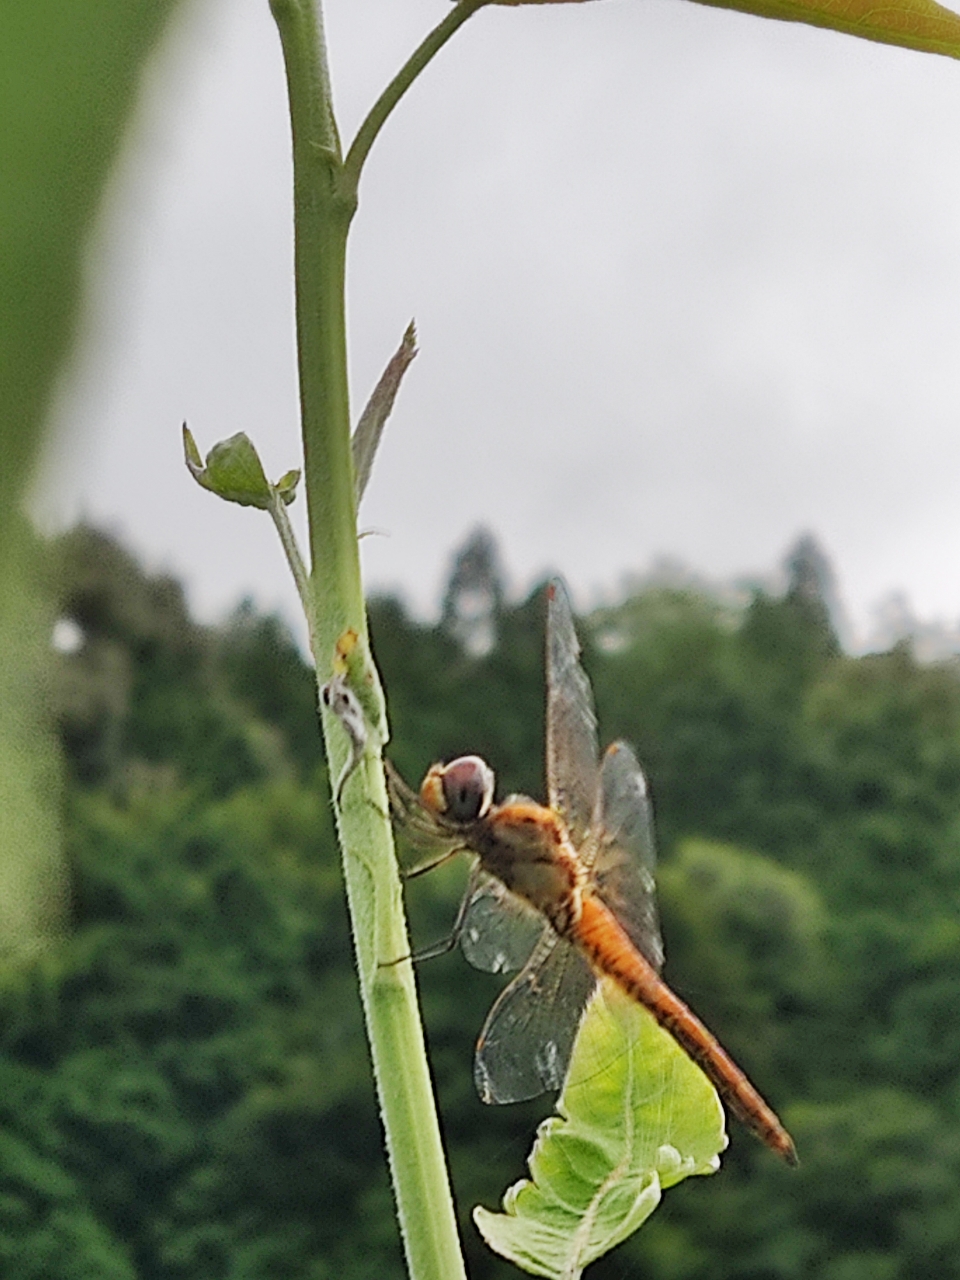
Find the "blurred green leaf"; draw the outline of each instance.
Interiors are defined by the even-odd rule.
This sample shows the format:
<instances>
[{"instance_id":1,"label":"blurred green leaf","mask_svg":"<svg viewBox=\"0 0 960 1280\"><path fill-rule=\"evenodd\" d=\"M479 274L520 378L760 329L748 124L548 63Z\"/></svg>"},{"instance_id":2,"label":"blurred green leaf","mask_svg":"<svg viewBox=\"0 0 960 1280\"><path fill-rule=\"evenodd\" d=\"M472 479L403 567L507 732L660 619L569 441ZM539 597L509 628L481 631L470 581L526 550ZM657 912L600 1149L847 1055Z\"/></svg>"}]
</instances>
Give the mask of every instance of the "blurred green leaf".
<instances>
[{"instance_id":1,"label":"blurred green leaf","mask_svg":"<svg viewBox=\"0 0 960 1280\"><path fill-rule=\"evenodd\" d=\"M24 956L55 941L62 932L66 910L66 878L62 861L61 766L51 698L50 636L55 614L55 594L48 562L24 518L8 527L0 549L0 812L0 956Z\"/></svg>"},{"instance_id":2,"label":"blurred green leaf","mask_svg":"<svg viewBox=\"0 0 960 1280\"><path fill-rule=\"evenodd\" d=\"M806 23L871 40L952 57L960 57L960 16L931 0L902 0L879 6L868 0L735 0L696 0L709 6L728 8L768 18ZM514 6L525 4L570 3L578 0L491 0L496 4Z\"/></svg>"},{"instance_id":3,"label":"blurred green leaf","mask_svg":"<svg viewBox=\"0 0 960 1280\"><path fill-rule=\"evenodd\" d=\"M591 1004L578 1035L566 1085L557 1103L558 1114L541 1124L529 1164L532 1180L523 1180L505 1193L502 1215L477 1207L473 1218L490 1247L531 1273L560 1280L577 1280L584 1268L635 1232L656 1208L663 1190L692 1175L714 1173L727 1142L719 1098L701 1071L646 1011L603 986Z\"/></svg>"},{"instance_id":4,"label":"blurred green leaf","mask_svg":"<svg viewBox=\"0 0 960 1280\"><path fill-rule=\"evenodd\" d=\"M0 43L0 173L0 297L0 384L3 388L0 428L4 462L0 470L0 536L10 512L18 510L18 499L37 452L56 374L74 335L80 299L81 261L93 217L135 101L141 68L176 6L176 0L67 0L34 0L3 5L3 37Z\"/></svg>"},{"instance_id":5,"label":"blurred green leaf","mask_svg":"<svg viewBox=\"0 0 960 1280\"><path fill-rule=\"evenodd\" d=\"M134 103L141 68L175 5L175 0L84 1L36 0L4 6L0 61L0 265L0 385L4 390L0 409L0 775L0 951L23 951L51 939L61 926L64 901L60 843L61 780L49 704L53 586L37 576L28 538L20 527L21 499L38 454L55 380L75 331L81 293L81 260L98 203Z\"/></svg>"},{"instance_id":6,"label":"blurred green leaf","mask_svg":"<svg viewBox=\"0 0 960 1280\"><path fill-rule=\"evenodd\" d=\"M768 18L801 22L875 41L956 58L960 56L960 16L932 0L897 0L893 3L878 5L871 0L735 0L696 0L714 7L730 8Z\"/></svg>"}]
</instances>

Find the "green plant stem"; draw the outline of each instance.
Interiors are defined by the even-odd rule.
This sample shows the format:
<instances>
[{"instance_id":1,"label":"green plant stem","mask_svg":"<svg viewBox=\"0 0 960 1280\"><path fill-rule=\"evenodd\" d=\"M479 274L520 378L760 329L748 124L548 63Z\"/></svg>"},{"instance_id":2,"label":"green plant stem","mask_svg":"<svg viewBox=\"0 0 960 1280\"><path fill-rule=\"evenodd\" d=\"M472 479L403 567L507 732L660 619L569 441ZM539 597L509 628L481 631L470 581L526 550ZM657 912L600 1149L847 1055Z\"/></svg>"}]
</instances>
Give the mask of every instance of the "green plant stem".
<instances>
[{"instance_id":1,"label":"green plant stem","mask_svg":"<svg viewBox=\"0 0 960 1280\"><path fill-rule=\"evenodd\" d=\"M275 488L271 487L271 498L269 512L279 536L289 566L308 622L312 622L313 611L309 578L300 551L287 511L286 505L280 497ZM311 652L314 647L311 637Z\"/></svg>"},{"instance_id":2,"label":"green plant stem","mask_svg":"<svg viewBox=\"0 0 960 1280\"><path fill-rule=\"evenodd\" d=\"M343 166L343 186L345 194L356 194L363 166L374 141L389 116L407 90L425 67L470 16L491 0L460 0L439 24L429 33L378 98L362 123L350 148Z\"/></svg>"},{"instance_id":3,"label":"green plant stem","mask_svg":"<svg viewBox=\"0 0 960 1280\"><path fill-rule=\"evenodd\" d=\"M367 627L359 568L353 466L351 457L344 294L347 233L356 202L355 193L343 192L339 144L330 95L319 0L270 0L284 50L293 136L297 335L302 423L312 565L309 594L310 626L319 683L330 676L337 639L350 627L365 639ZM410 1274L417 1280L455 1280L465 1276L420 1020L380 759L369 756L346 784L338 825L363 1004L400 1223ZM348 738L334 716L324 711L323 728L331 778L339 776L348 756Z\"/></svg>"}]
</instances>

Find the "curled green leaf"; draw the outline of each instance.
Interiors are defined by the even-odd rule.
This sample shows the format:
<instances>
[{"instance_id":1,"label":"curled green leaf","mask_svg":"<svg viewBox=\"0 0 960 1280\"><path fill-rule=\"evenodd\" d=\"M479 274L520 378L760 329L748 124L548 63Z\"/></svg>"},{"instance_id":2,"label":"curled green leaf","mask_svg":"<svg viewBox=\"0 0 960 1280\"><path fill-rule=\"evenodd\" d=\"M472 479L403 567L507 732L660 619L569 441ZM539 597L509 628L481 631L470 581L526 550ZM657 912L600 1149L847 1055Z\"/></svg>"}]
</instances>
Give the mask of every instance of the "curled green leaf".
<instances>
[{"instance_id":1,"label":"curled green leaf","mask_svg":"<svg viewBox=\"0 0 960 1280\"><path fill-rule=\"evenodd\" d=\"M182 426L182 433L186 465L199 483L199 475L204 470L203 461L192 433L185 421Z\"/></svg>"},{"instance_id":2,"label":"curled green leaf","mask_svg":"<svg viewBox=\"0 0 960 1280\"><path fill-rule=\"evenodd\" d=\"M630 1003L604 983L591 1003L580 1028L567 1079L554 1116L541 1124L529 1161L530 1177L506 1191L502 1214L476 1207L473 1219L489 1246L531 1274L562 1280L577 1280L584 1268L635 1232L657 1207L663 1190L693 1175L713 1173L719 1166L719 1154L726 1146L723 1111L711 1083L670 1037L643 1008Z\"/></svg>"},{"instance_id":3,"label":"curled green leaf","mask_svg":"<svg viewBox=\"0 0 960 1280\"><path fill-rule=\"evenodd\" d=\"M186 465L198 484L228 501L268 510L270 503L270 487L255 449L249 438L242 432L216 444L208 453L205 464L201 462L199 452L192 434L184 422L183 435Z\"/></svg>"},{"instance_id":4,"label":"curled green leaf","mask_svg":"<svg viewBox=\"0 0 960 1280\"><path fill-rule=\"evenodd\" d=\"M245 433L240 432L214 445L203 462L194 438L186 423L183 423L183 440L186 466L198 484L228 501L269 511L275 495L288 506L294 499L300 475L298 470L288 471L274 487L268 481L253 443Z\"/></svg>"}]
</instances>

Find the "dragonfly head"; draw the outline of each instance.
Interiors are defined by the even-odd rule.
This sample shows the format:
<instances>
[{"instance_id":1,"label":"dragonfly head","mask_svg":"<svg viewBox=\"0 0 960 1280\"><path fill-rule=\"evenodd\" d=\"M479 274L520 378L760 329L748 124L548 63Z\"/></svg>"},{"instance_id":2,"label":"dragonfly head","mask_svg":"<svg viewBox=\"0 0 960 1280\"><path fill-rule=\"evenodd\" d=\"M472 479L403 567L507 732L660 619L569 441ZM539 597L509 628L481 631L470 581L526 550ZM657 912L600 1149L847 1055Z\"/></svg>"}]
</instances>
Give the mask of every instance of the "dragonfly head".
<instances>
[{"instance_id":1,"label":"dragonfly head","mask_svg":"<svg viewBox=\"0 0 960 1280\"><path fill-rule=\"evenodd\" d=\"M484 760L477 756L462 756L445 765L437 763L430 768L423 781L420 791L420 799L428 809L454 823L461 824L471 823L485 816L492 805L495 781L494 773Z\"/></svg>"}]
</instances>

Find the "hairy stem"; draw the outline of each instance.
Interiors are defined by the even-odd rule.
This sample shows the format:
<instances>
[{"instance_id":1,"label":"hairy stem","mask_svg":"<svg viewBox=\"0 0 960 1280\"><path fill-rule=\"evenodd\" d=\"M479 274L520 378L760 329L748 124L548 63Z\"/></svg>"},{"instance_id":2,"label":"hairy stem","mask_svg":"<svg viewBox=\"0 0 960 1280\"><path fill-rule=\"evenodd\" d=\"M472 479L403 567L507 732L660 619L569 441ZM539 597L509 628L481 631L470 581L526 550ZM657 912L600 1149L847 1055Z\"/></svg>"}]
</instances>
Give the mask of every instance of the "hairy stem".
<instances>
[{"instance_id":1,"label":"hairy stem","mask_svg":"<svg viewBox=\"0 0 960 1280\"><path fill-rule=\"evenodd\" d=\"M344 297L346 243L356 195L345 186L327 71L319 0L270 0L284 47L293 135L296 301L301 410L312 563L309 594L310 626L319 683L330 677L337 639L351 628L363 639L367 633L356 533L355 484L351 454ZM465 1276L419 1016L381 763L373 748L364 765L349 777L337 818L362 998L399 1219L410 1273L417 1280L456 1280ZM334 715L324 710L323 729L331 777L339 776L349 753L348 737Z\"/></svg>"},{"instance_id":2,"label":"hairy stem","mask_svg":"<svg viewBox=\"0 0 960 1280\"><path fill-rule=\"evenodd\" d=\"M272 487L269 513L275 526L296 586L303 610L310 623L313 613L309 578L285 505L278 493ZM311 639L311 651L314 646Z\"/></svg>"}]
</instances>

